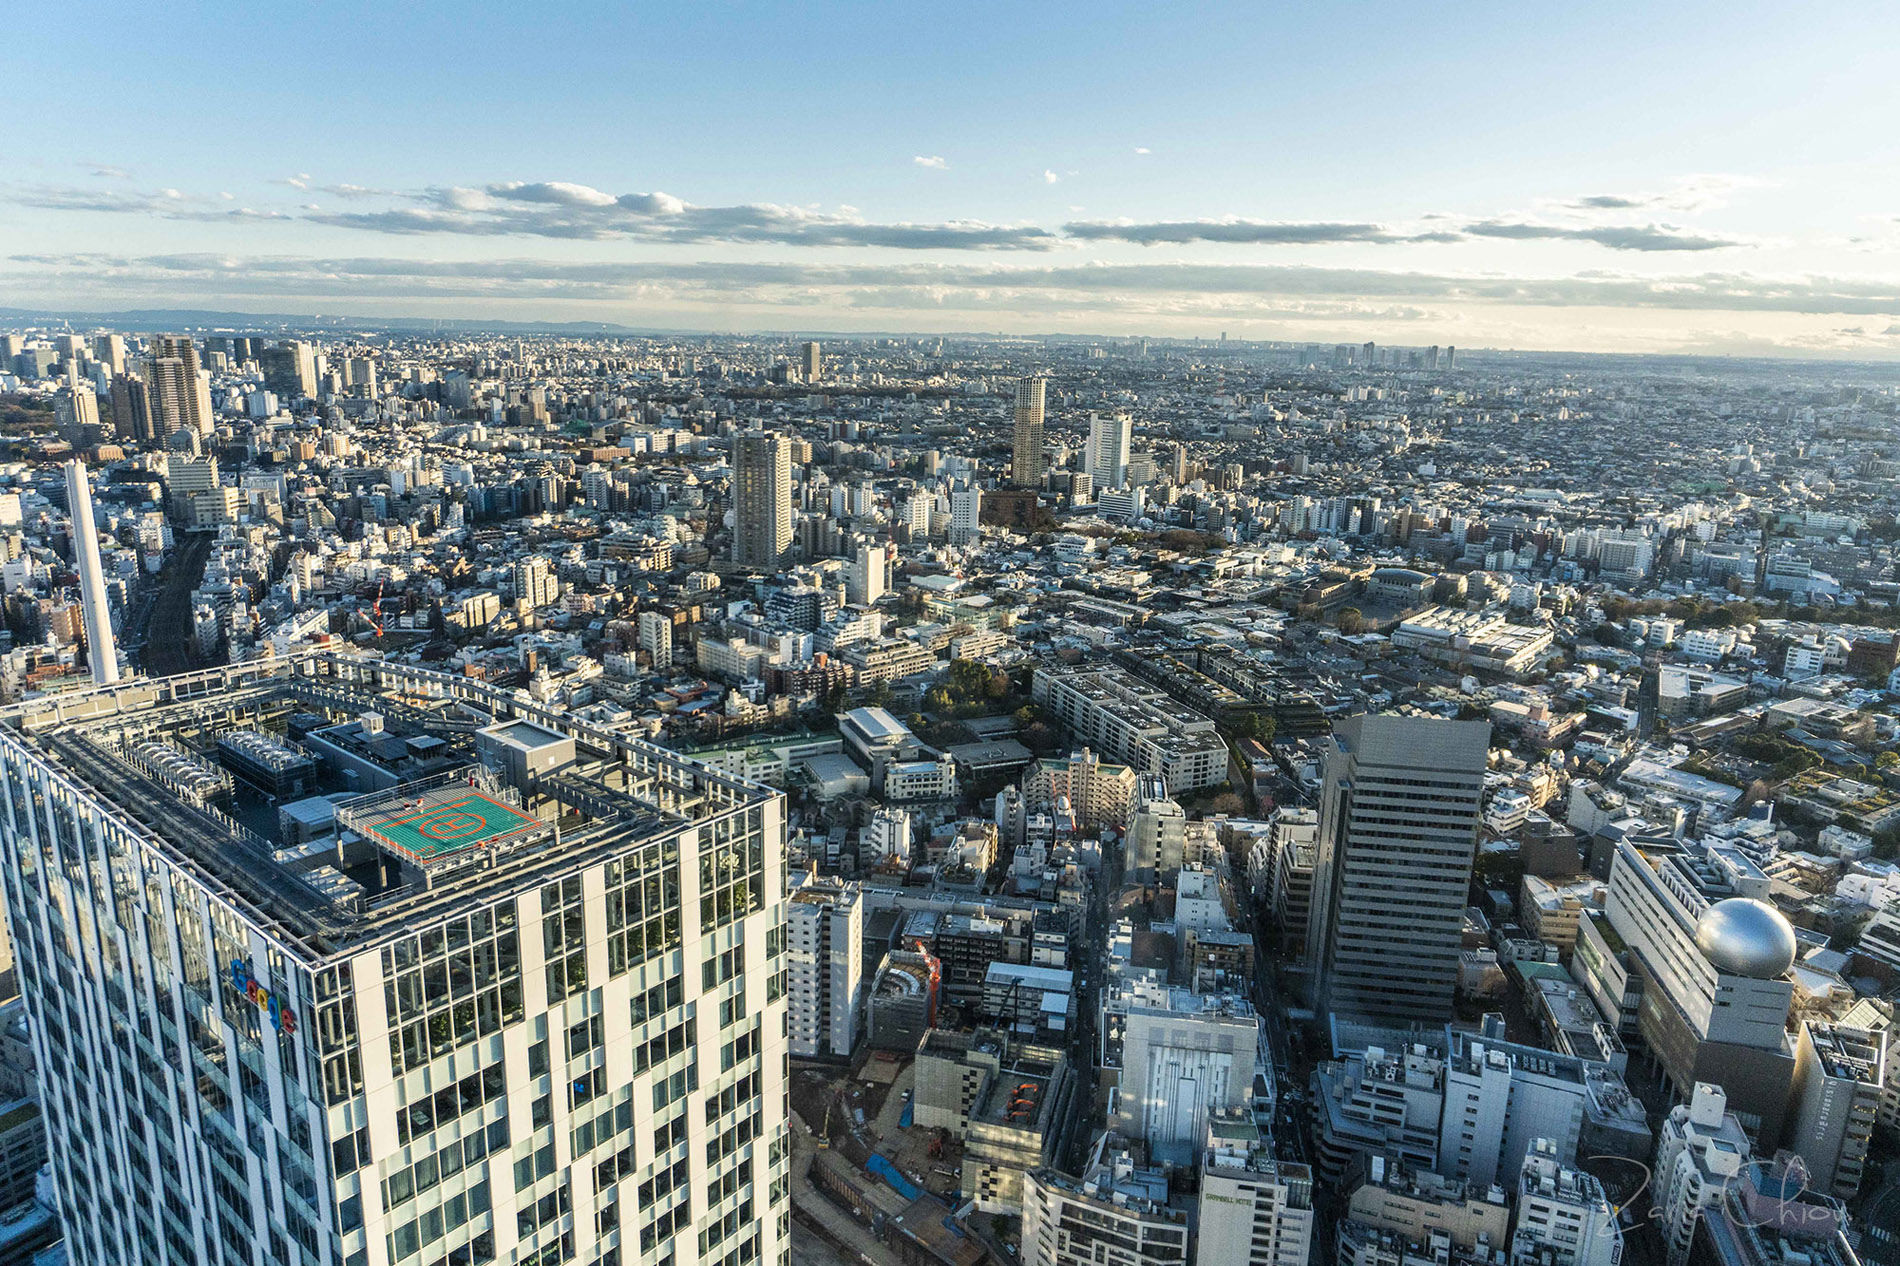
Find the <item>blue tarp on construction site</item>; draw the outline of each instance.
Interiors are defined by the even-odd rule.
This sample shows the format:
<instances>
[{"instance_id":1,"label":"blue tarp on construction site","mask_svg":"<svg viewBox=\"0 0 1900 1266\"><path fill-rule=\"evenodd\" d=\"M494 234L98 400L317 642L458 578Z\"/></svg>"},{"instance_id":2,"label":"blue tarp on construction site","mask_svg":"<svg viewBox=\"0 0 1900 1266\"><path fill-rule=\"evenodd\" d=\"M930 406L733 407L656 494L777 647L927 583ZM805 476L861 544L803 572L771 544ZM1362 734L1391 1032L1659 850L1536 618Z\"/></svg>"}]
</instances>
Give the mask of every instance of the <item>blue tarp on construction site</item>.
<instances>
[{"instance_id":1,"label":"blue tarp on construction site","mask_svg":"<svg viewBox=\"0 0 1900 1266\"><path fill-rule=\"evenodd\" d=\"M873 1154L866 1162L865 1167L867 1171L880 1178L907 1199L914 1200L924 1194L921 1188L904 1176L887 1158L880 1154Z\"/></svg>"}]
</instances>

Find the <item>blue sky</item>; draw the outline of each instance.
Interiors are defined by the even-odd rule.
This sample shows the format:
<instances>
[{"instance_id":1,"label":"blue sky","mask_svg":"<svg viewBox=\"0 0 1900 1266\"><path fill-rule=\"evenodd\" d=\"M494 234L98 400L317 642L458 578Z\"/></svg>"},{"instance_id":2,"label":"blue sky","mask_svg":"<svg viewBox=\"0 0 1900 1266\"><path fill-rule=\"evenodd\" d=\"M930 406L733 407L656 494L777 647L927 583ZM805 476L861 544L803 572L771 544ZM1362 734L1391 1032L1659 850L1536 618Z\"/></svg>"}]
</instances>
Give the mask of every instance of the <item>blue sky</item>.
<instances>
[{"instance_id":1,"label":"blue sky","mask_svg":"<svg viewBox=\"0 0 1900 1266\"><path fill-rule=\"evenodd\" d=\"M1900 132L1892 62L1900 18L1880 8L1731 4L1553 6L1497 5L543 5L227 5L109 6L6 53L0 107L15 124L0 157L0 302L608 320L686 328L1079 331L1627 350L1772 352L1872 357L1900 351Z\"/></svg>"}]
</instances>

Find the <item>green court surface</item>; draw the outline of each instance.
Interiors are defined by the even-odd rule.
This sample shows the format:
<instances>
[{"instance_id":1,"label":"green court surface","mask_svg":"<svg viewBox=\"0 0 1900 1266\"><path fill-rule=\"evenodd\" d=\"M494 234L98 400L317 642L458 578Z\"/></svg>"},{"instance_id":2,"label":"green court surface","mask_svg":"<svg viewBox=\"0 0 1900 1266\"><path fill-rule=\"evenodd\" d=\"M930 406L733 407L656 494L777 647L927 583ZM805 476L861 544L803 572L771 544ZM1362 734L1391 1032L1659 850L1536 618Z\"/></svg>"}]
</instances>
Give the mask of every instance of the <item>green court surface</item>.
<instances>
[{"instance_id":1,"label":"green court surface","mask_svg":"<svg viewBox=\"0 0 1900 1266\"><path fill-rule=\"evenodd\" d=\"M364 823L364 828L398 850L425 861L470 848L491 845L539 830L545 824L479 791L463 788L443 788L411 801L397 801L382 808L375 821Z\"/></svg>"}]
</instances>

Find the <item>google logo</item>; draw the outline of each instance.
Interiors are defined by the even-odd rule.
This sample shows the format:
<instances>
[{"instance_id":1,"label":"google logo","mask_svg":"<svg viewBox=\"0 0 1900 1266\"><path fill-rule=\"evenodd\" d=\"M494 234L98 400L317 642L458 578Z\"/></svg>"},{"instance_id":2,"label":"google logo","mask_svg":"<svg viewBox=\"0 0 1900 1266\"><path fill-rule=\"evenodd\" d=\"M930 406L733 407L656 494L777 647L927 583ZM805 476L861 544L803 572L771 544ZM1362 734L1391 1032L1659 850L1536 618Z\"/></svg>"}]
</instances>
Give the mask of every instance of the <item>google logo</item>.
<instances>
[{"instance_id":1,"label":"google logo","mask_svg":"<svg viewBox=\"0 0 1900 1266\"><path fill-rule=\"evenodd\" d=\"M267 1011L275 1027L286 1036L293 1035L297 1029L296 1011L278 995L266 990L256 979L249 964L243 960L233 959L230 965L232 984L239 992L260 1009Z\"/></svg>"}]
</instances>

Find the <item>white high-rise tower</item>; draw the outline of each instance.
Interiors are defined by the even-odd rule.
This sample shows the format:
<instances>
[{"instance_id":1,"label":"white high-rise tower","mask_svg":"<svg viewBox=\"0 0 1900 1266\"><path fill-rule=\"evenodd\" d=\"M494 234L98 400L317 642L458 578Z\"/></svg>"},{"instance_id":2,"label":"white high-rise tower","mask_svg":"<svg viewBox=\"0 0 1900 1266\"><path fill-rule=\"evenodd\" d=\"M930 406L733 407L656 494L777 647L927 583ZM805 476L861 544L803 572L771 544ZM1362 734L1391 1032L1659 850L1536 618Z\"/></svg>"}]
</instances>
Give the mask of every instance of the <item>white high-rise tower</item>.
<instances>
[{"instance_id":1,"label":"white high-rise tower","mask_svg":"<svg viewBox=\"0 0 1900 1266\"><path fill-rule=\"evenodd\" d=\"M74 531L74 552L80 581L83 621L93 682L98 685L113 685L121 679L107 601L95 522L91 503L87 470L83 462L75 460L65 465L69 509Z\"/></svg>"}]
</instances>

